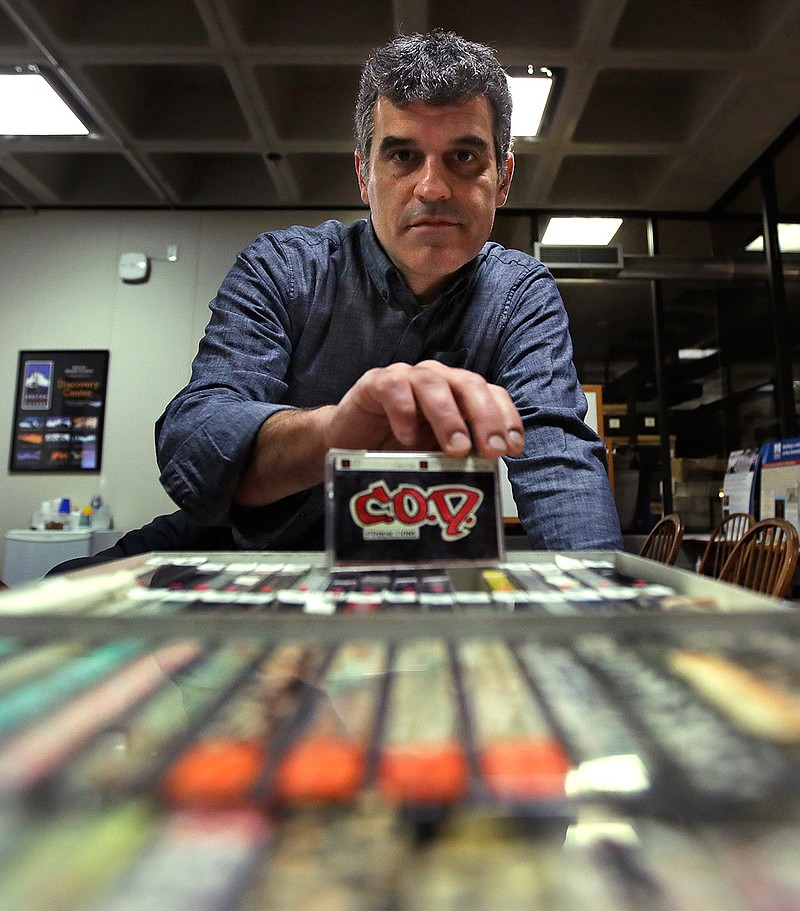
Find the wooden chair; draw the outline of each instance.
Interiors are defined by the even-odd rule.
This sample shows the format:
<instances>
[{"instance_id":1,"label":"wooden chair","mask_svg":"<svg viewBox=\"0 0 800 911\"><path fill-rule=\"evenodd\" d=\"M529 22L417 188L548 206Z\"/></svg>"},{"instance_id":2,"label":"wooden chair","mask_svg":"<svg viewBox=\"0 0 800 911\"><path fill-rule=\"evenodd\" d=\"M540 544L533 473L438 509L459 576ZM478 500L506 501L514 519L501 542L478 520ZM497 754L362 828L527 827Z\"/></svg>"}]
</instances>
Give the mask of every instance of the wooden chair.
<instances>
[{"instance_id":1,"label":"wooden chair","mask_svg":"<svg viewBox=\"0 0 800 911\"><path fill-rule=\"evenodd\" d=\"M721 570L736 545L756 521L754 517L747 513L732 513L721 521L714 530L707 544L697 569L698 574L718 578Z\"/></svg>"},{"instance_id":2,"label":"wooden chair","mask_svg":"<svg viewBox=\"0 0 800 911\"><path fill-rule=\"evenodd\" d=\"M791 585L800 554L800 539L794 526L784 519L772 518L763 520L752 526L734 548L719 574L719 579L759 592L781 598L785 597Z\"/></svg>"},{"instance_id":3,"label":"wooden chair","mask_svg":"<svg viewBox=\"0 0 800 911\"><path fill-rule=\"evenodd\" d=\"M654 527L645 541L640 552L640 556L668 565L674 565L679 553L684 533L683 522L678 514L672 513L661 519Z\"/></svg>"}]
</instances>

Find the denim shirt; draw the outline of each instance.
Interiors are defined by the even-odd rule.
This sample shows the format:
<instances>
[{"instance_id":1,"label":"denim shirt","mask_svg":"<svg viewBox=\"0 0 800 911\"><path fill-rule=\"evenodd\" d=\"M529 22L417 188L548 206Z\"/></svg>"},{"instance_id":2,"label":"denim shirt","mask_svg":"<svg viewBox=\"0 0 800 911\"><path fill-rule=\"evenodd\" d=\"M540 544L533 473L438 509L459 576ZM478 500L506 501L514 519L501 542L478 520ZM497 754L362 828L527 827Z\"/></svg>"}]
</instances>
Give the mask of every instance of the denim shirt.
<instances>
[{"instance_id":1,"label":"denim shirt","mask_svg":"<svg viewBox=\"0 0 800 911\"><path fill-rule=\"evenodd\" d=\"M211 305L212 316L193 363L191 379L156 423L156 444L162 484L175 502L203 523L233 525L236 542L244 549L314 548L322 545L323 490L319 486L256 509L236 506L233 498L262 423L279 409L336 404L366 370L398 362L415 363L429 358L470 370L507 389L521 415L525 430L525 454L506 460L520 518L532 546L538 550L617 549L620 545L619 523L606 472L604 445L583 420L587 405L575 375L567 317L553 278L543 265L529 255L488 242L475 259L461 268L434 301L421 308L401 275L383 251L367 219L348 226L329 220L316 228L296 227L264 234L240 254Z\"/></svg>"}]
</instances>

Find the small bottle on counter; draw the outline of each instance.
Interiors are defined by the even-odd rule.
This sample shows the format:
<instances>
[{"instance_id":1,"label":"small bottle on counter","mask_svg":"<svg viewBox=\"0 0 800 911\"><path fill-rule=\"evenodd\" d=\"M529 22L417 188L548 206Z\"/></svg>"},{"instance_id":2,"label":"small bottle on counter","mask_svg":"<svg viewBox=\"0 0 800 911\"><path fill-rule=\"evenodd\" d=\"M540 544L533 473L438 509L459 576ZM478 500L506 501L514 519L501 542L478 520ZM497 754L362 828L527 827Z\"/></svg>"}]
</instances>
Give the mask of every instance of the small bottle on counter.
<instances>
[{"instance_id":1,"label":"small bottle on counter","mask_svg":"<svg viewBox=\"0 0 800 911\"><path fill-rule=\"evenodd\" d=\"M49 500L41 502L39 509L33 513L31 521L31 530L41 531L46 528L47 522L52 520L53 514L51 506L51 502Z\"/></svg>"},{"instance_id":2,"label":"small bottle on counter","mask_svg":"<svg viewBox=\"0 0 800 911\"><path fill-rule=\"evenodd\" d=\"M70 498L65 497L60 499L58 507L57 516L55 516L53 521L47 524L45 528L52 529L57 529L68 530L72 528L72 518Z\"/></svg>"},{"instance_id":3,"label":"small bottle on counter","mask_svg":"<svg viewBox=\"0 0 800 911\"><path fill-rule=\"evenodd\" d=\"M108 530L112 528L113 524L111 512L107 504L104 503L101 495L95 495L91 501L91 507L93 511L92 518L92 527L96 530Z\"/></svg>"}]
</instances>

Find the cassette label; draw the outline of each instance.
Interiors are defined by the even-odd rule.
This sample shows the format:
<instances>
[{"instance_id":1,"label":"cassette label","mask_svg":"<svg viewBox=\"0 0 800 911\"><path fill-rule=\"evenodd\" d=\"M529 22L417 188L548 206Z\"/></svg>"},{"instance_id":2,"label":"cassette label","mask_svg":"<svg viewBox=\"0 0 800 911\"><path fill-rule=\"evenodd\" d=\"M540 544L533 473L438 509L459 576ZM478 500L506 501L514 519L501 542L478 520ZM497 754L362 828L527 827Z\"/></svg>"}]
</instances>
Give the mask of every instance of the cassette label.
<instances>
[{"instance_id":1,"label":"cassette label","mask_svg":"<svg viewBox=\"0 0 800 911\"><path fill-rule=\"evenodd\" d=\"M458 561L483 562L502 559L502 534L496 462L478 457L450 458L437 453L382 453L336 450L329 453L327 469L326 515L327 548L332 563L429 563Z\"/></svg>"},{"instance_id":2,"label":"cassette label","mask_svg":"<svg viewBox=\"0 0 800 911\"><path fill-rule=\"evenodd\" d=\"M355 524L361 528L365 539L419 539L421 526L438 524L443 541L456 541L468 535L477 521L476 514L484 498L484 493L481 489L465 484L450 484L424 488L408 483L398 485L394 490L389 489L384 479L371 484L367 490L354 494L350 499L350 512Z\"/></svg>"}]
</instances>

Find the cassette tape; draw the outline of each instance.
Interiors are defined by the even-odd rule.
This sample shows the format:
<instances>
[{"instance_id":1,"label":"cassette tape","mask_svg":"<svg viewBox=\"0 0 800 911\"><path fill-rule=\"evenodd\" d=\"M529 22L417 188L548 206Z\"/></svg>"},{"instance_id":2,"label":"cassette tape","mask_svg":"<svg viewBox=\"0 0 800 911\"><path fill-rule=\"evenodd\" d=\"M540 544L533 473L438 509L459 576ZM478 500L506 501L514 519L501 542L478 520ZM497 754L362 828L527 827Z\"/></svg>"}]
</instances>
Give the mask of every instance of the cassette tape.
<instances>
[{"instance_id":1,"label":"cassette tape","mask_svg":"<svg viewBox=\"0 0 800 911\"><path fill-rule=\"evenodd\" d=\"M493 563L504 559L504 542L497 461L475 456L456 458L433 452L385 452L330 450L326 463L326 548L330 565L394 564L399 565L435 565L443 563Z\"/></svg>"}]
</instances>

